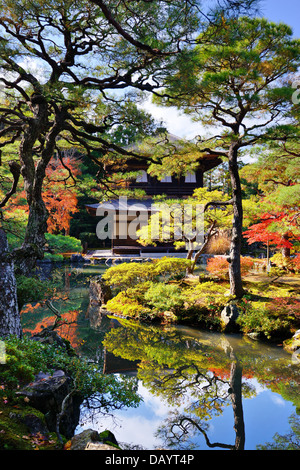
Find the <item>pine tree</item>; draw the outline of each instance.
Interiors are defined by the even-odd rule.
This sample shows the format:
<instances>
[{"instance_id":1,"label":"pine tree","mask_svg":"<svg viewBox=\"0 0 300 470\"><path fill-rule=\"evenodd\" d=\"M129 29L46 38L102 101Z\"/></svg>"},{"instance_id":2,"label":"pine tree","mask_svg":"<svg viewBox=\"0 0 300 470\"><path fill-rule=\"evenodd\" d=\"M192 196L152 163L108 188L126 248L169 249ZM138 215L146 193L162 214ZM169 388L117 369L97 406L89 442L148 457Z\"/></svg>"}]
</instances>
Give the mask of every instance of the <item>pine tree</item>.
<instances>
[{"instance_id":1,"label":"pine tree","mask_svg":"<svg viewBox=\"0 0 300 470\"><path fill-rule=\"evenodd\" d=\"M292 38L292 30L288 25L271 23L264 19L246 17L229 19L222 14L218 25L209 26L199 37L199 44L179 65L178 73L170 76L160 101L165 104L178 107L202 124L218 127L218 133L208 139L198 137L198 149L227 160L231 183L231 201L233 208L232 237L229 259L229 271L232 295L240 298L243 294L243 289L240 268L240 260L243 222L242 191L239 170L238 160L244 151L266 138L272 126L278 129L278 123L286 123L286 113L292 108L292 86L288 81L289 75L295 73L300 63L300 41Z\"/></svg>"}]
</instances>

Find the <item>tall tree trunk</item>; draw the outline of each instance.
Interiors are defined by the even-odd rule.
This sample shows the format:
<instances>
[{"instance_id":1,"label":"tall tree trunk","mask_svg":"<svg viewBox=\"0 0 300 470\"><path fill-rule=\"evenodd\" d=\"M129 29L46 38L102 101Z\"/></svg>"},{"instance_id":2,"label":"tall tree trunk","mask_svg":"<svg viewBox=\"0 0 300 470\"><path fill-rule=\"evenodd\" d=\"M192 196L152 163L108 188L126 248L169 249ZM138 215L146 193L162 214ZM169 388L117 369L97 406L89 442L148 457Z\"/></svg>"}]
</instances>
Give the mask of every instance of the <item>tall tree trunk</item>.
<instances>
[{"instance_id":1,"label":"tall tree trunk","mask_svg":"<svg viewBox=\"0 0 300 470\"><path fill-rule=\"evenodd\" d=\"M37 260L41 260L44 256L44 252L43 248L46 242L45 235L47 231L47 226L48 212L41 196L39 199L32 202L29 208L29 213L24 242L20 248L14 250L14 255L16 262L18 272L25 276L30 276L36 265Z\"/></svg>"},{"instance_id":2,"label":"tall tree trunk","mask_svg":"<svg viewBox=\"0 0 300 470\"><path fill-rule=\"evenodd\" d=\"M22 337L22 332L21 323L17 299L17 290L14 269L14 264L9 255L8 243L5 232L0 228L0 337L4 338L13 335L18 337Z\"/></svg>"},{"instance_id":3,"label":"tall tree trunk","mask_svg":"<svg viewBox=\"0 0 300 470\"><path fill-rule=\"evenodd\" d=\"M237 298L241 298L244 292L242 284L240 260L241 254L242 233L243 221L242 194L239 173L237 159L238 150L236 144L233 144L229 151L229 171L231 180L232 192L233 218L231 244L229 258L229 269L230 293Z\"/></svg>"},{"instance_id":4,"label":"tall tree trunk","mask_svg":"<svg viewBox=\"0 0 300 470\"><path fill-rule=\"evenodd\" d=\"M45 138L44 136L45 130L48 130L48 109L46 101L43 96L39 96L38 102L33 104L33 109L35 117L24 133L19 152L19 157L22 164L21 168L29 211L27 226L24 241L21 247L14 251L17 266L19 271L25 276L29 276L36 265L37 260L44 258L44 246L46 242L45 235L47 231L47 226L48 212L42 197L43 185L46 169L54 152L56 143L56 139L63 127L66 116L66 110L62 108L57 110L57 114L53 124ZM36 142L41 137L43 141L43 149L40 159L36 164L33 157L34 153L34 146Z\"/></svg>"}]
</instances>

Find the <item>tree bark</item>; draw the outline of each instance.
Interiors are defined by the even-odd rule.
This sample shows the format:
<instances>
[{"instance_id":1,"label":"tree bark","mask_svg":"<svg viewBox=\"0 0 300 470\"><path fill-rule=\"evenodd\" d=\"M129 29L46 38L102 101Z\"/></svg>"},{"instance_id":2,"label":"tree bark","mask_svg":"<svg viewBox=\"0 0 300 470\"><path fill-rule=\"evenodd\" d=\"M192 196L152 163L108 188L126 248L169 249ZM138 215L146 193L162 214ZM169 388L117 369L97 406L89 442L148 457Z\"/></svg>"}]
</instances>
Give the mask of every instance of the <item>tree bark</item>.
<instances>
[{"instance_id":1,"label":"tree bark","mask_svg":"<svg viewBox=\"0 0 300 470\"><path fill-rule=\"evenodd\" d=\"M14 250L14 256L16 263L18 272L25 276L30 276L36 265L37 260L44 258L44 252L43 248L46 242L45 235L47 231L47 225L48 213L41 195L40 198L33 201L29 207L29 213L24 242L20 248Z\"/></svg>"},{"instance_id":2,"label":"tree bark","mask_svg":"<svg viewBox=\"0 0 300 470\"><path fill-rule=\"evenodd\" d=\"M32 107L35 117L27 128L20 146L19 157L22 164L21 172L23 177L27 201L29 208L28 220L24 240L22 246L14 251L14 255L19 272L25 276L29 276L34 268L38 259L43 259L44 255L44 246L46 242L45 235L47 228L48 212L42 197L43 185L46 169L55 150L56 139L63 127L66 117L66 110L62 109L57 109L56 117L51 129L47 132L40 160L35 164L33 156L35 142L42 137L44 132L48 130L49 125L48 120L48 106L46 101L41 95L37 104L35 102Z\"/></svg>"},{"instance_id":3,"label":"tree bark","mask_svg":"<svg viewBox=\"0 0 300 470\"><path fill-rule=\"evenodd\" d=\"M14 269L14 264L9 254L8 244L5 232L0 228L0 305L0 337L4 338L13 335L20 338L22 334L21 322L20 317L17 299L17 290Z\"/></svg>"},{"instance_id":4,"label":"tree bark","mask_svg":"<svg viewBox=\"0 0 300 470\"><path fill-rule=\"evenodd\" d=\"M237 159L238 149L236 144L234 144L230 147L229 154L229 171L231 180L232 192L233 219L232 228L232 233L229 260L229 269L230 293L237 298L241 298L244 292L242 284L240 261L241 253L243 219L242 194Z\"/></svg>"}]
</instances>

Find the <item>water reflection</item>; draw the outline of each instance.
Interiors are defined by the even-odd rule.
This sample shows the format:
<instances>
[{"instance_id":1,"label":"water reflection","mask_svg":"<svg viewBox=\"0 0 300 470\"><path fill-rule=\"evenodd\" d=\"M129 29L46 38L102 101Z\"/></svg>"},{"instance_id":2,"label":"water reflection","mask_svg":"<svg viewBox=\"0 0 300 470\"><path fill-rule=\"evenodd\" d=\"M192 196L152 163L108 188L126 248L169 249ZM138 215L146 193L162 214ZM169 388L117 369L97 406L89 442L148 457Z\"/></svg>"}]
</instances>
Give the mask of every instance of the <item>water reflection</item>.
<instances>
[{"instance_id":1,"label":"water reflection","mask_svg":"<svg viewBox=\"0 0 300 470\"><path fill-rule=\"evenodd\" d=\"M255 398L257 392L253 379L273 393L281 395L295 407L299 402L299 367L292 364L290 356L279 349L234 336L202 333L189 328L163 328L146 327L125 321L121 321L121 326L112 330L105 335L104 343L106 350L111 353L109 368L117 371L116 364L113 360L114 356L130 361L137 361L137 376L143 385L151 394L164 400L170 408L167 416L157 430L156 435L166 448L183 449L199 448L199 436L204 440L206 449L228 449L245 450L245 445L247 424L244 417L243 400ZM233 442L228 441L229 431L224 431L222 440L214 441L210 435L210 421L221 417L230 407L234 434ZM274 429L274 433L280 429Z\"/></svg>"}]
</instances>

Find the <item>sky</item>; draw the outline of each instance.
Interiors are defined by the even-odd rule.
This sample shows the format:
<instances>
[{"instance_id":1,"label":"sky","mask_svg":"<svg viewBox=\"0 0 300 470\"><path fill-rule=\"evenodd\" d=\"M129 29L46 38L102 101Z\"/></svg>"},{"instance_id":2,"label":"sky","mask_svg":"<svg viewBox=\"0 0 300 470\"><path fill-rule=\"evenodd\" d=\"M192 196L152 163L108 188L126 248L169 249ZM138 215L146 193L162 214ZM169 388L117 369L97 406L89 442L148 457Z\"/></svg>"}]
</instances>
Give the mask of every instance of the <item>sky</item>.
<instances>
[{"instance_id":1,"label":"sky","mask_svg":"<svg viewBox=\"0 0 300 470\"><path fill-rule=\"evenodd\" d=\"M188 116L180 114L177 110L172 108L164 109L154 106L149 98L148 103L144 103L143 108L152 114L152 116L158 120L163 120L169 132L181 138L192 139L201 133L201 129L199 130L199 123L193 123ZM291 27L296 38L300 38L300 0L262 0L260 6L260 16L264 17L271 21L278 22L282 22L287 24Z\"/></svg>"}]
</instances>

